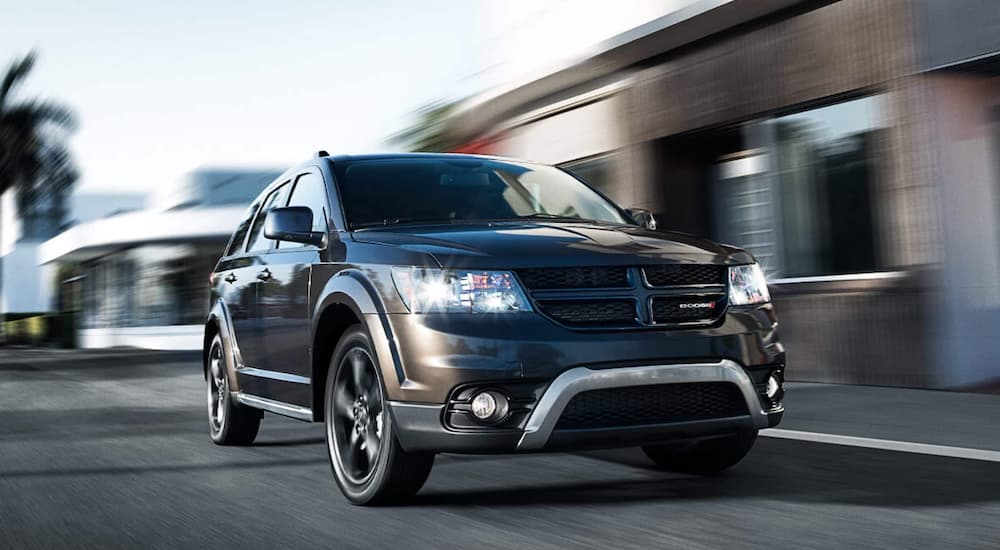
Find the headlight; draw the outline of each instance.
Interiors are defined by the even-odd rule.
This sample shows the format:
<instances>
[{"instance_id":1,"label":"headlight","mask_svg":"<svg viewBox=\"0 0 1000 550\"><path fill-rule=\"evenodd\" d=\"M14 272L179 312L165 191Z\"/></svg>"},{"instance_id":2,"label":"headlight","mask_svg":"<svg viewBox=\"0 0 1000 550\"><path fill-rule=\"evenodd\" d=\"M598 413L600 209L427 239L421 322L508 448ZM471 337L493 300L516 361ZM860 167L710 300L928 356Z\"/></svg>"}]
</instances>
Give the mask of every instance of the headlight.
<instances>
[{"instance_id":1,"label":"headlight","mask_svg":"<svg viewBox=\"0 0 1000 550\"><path fill-rule=\"evenodd\" d=\"M757 263L748 265L735 266L729 267L729 305L746 305L762 303L771 301L765 278Z\"/></svg>"},{"instance_id":2,"label":"headlight","mask_svg":"<svg viewBox=\"0 0 1000 550\"><path fill-rule=\"evenodd\" d=\"M498 313L531 311L530 304L512 273L505 271L448 271L436 269L409 267L393 267L392 276L396 289L407 308L413 313L447 312Z\"/></svg>"}]
</instances>

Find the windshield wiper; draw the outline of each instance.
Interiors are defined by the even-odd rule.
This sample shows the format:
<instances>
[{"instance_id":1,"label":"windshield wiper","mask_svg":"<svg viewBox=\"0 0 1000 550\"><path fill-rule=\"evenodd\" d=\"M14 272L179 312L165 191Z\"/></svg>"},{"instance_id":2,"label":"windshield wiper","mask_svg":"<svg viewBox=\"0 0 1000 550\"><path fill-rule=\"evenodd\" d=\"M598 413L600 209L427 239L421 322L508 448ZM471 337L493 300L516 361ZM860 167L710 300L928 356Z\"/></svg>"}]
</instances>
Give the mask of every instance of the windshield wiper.
<instances>
[{"instance_id":1,"label":"windshield wiper","mask_svg":"<svg viewBox=\"0 0 1000 550\"><path fill-rule=\"evenodd\" d=\"M585 221L589 221L577 216L569 216L547 213L543 212L535 213L517 216L517 219L557 219L564 220Z\"/></svg>"},{"instance_id":2,"label":"windshield wiper","mask_svg":"<svg viewBox=\"0 0 1000 550\"><path fill-rule=\"evenodd\" d=\"M379 222L368 222L352 224L352 229L359 229L375 227L427 223L454 223L451 219L435 217L401 217L392 219L387 218Z\"/></svg>"},{"instance_id":3,"label":"windshield wiper","mask_svg":"<svg viewBox=\"0 0 1000 550\"><path fill-rule=\"evenodd\" d=\"M598 220L590 219L577 216L570 216L540 212L539 213L535 213L517 216L512 218L508 218L505 220L555 220L579 222L600 223L608 223Z\"/></svg>"},{"instance_id":4,"label":"windshield wiper","mask_svg":"<svg viewBox=\"0 0 1000 550\"><path fill-rule=\"evenodd\" d=\"M574 216L568 216L541 212L504 218L488 218L476 219L454 218L422 217L413 217L387 218L380 222L376 221L352 224L352 229L362 229L378 227L386 227L399 225L422 224L434 224L479 223L502 222L532 220L555 220L581 222L608 223Z\"/></svg>"}]
</instances>

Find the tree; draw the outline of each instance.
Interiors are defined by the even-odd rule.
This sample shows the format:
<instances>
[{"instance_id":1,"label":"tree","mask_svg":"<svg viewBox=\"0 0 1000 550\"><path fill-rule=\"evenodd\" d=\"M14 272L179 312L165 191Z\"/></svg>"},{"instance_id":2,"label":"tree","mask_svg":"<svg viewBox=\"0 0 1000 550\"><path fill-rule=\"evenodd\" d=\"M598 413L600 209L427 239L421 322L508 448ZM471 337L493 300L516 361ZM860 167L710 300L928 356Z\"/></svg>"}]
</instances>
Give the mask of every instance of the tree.
<instances>
[{"instance_id":1,"label":"tree","mask_svg":"<svg viewBox=\"0 0 1000 550\"><path fill-rule=\"evenodd\" d=\"M73 114L69 109L53 102L37 99L16 99L15 92L28 76L35 62L35 53L31 52L19 59L15 59L0 80L0 197L8 190L17 190L16 210L30 216L39 204L47 203L58 212L63 208L61 202L66 190L75 182L77 175L65 145L65 139L75 125ZM0 279L0 290L4 283Z\"/></svg>"},{"instance_id":2,"label":"tree","mask_svg":"<svg viewBox=\"0 0 1000 550\"><path fill-rule=\"evenodd\" d=\"M412 125L390 137L390 141L400 145L411 151L436 152L446 152L454 150L460 144L448 136L446 129L446 122L459 103L439 101L425 105L416 111L416 120Z\"/></svg>"}]
</instances>

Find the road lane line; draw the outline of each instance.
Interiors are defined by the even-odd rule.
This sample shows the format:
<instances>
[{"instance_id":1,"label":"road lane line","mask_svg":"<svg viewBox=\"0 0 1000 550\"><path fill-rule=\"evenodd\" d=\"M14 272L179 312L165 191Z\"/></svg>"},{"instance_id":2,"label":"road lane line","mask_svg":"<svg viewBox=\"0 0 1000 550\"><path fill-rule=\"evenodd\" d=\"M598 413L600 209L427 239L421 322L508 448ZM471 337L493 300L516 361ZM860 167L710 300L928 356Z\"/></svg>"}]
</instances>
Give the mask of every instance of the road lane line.
<instances>
[{"instance_id":1,"label":"road lane line","mask_svg":"<svg viewBox=\"0 0 1000 550\"><path fill-rule=\"evenodd\" d=\"M903 441L840 435L773 428L760 431L761 436L777 438L867 448L937 456L995 462L1000 462L1000 451L928 444Z\"/></svg>"}]
</instances>

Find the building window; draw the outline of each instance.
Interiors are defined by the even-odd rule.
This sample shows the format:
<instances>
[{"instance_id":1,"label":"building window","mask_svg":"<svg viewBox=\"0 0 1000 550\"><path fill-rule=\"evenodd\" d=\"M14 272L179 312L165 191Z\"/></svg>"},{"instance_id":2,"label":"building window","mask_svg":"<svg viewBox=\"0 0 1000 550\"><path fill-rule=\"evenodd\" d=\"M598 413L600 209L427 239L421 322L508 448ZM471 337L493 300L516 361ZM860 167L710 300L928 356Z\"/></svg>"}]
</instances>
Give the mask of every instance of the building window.
<instances>
[{"instance_id":1,"label":"building window","mask_svg":"<svg viewBox=\"0 0 1000 550\"><path fill-rule=\"evenodd\" d=\"M210 292L205 282L206 274L211 273L218 259L218 249L213 245L145 245L121 251L87 263L84 281L82 323L83 328L105 328L202 324L208 312Z\"/></svg>"},{"instance_id":2,"label":"building window","mask_svg":"<svg viewBox=\"0 0 1000 550\"><path fill-rule=\"evenodd\" d=\"M851 101L777 118L773 121L774 161L782 243L782 275L788 277L852 273L873 271L879 267L876 246L876 228L873 196L878 169L878 153L884 127L881 116L881 98L876 96Z\"/></svg>"}]
</instances>

